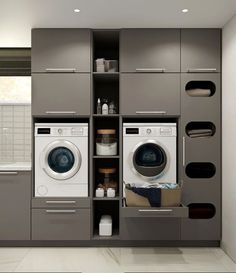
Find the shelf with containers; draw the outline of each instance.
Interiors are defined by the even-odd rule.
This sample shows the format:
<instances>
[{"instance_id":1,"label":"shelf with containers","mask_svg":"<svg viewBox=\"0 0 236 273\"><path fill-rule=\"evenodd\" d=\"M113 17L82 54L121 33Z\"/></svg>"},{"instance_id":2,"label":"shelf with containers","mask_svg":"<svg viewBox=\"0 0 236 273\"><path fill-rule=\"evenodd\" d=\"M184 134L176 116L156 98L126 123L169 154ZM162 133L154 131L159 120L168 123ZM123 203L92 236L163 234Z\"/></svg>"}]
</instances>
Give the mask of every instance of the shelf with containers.
<instances>
[{"instance_id":1,"label":"shelf with containers","mask_svg":"<svg viewBox=\"0 0 236 273\"><path fill-rule=\"evenodd\" d=\"M92 108L93 130L92 134L93 142L92 152L93 172L92 192L93 216L93 234L92 238L96 240L112 240L119 239L119 215L120 193L119 185L120 181L120 128L119 101L119 80L120 76L119 69L119 30L95 30L93 33L93 70L92 74L93 82ZM103 217L111 217L111 233L104 235L99 227ZM103 104L106 104L103 109Z\"/></svg>"}]
</instances>

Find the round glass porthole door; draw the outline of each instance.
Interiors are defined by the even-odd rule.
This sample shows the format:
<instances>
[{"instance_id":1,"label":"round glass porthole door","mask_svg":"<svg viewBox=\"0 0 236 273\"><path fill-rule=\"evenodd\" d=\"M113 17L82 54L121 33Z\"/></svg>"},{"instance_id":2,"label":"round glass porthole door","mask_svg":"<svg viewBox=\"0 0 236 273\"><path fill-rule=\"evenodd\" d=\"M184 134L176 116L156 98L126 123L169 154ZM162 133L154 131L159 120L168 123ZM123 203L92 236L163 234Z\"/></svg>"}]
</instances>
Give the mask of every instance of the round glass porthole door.
<instances>
[{"instance_id":1,"label":"round glass porthole door","mask_svg":"<svg viewBox=\"0 0 236 273\"><path fill-rule=\"evenodd\" d=\"M165 152L163 148L157 144L155 143L144 143L139 146L135 151L133 157L133 164L136 171L140 174L146 177L155 177L160 175L164 170L166 166L167 162L167 157Z\"/></svg>"},{"instance_id":2,"label":"round glass porthole door","mask_svg":"<svg viewBox=\"0 0 236 273\"><path fill-rule=\"evenodd\" d=\"M55 141L47 146L43 155L43 161L42 159L43 168L48 175L53 178L60 180L65 180L70 178L76 174L79 170L81 165L81 157L80 153L78 149L75 145L68 141Z\"/></svg>"}]
</instances>

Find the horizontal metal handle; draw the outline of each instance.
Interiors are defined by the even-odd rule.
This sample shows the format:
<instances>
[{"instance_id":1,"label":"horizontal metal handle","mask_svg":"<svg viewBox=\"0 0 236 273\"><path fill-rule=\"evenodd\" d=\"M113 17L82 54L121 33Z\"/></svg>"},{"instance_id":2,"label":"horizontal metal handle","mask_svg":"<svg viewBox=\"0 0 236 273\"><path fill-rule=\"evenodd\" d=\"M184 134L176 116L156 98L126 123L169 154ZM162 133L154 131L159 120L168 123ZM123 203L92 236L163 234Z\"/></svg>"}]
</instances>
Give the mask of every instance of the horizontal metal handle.
<instances>
[{"instance_id":1,"label":"horizontal metal handle","mask_svg":"<svg viewBox=\"0 0 236 273\"><path fill-rule=\"evenodd\" d=\"M58 201L54 200L56 201L50 200L45 202L48 204L74 204L77 202L72 200L73 201L68 201L64 200L66 201L62 201L56 200Z\"/></svg>"},{"instance_id":2,"label":"horizontal metal handle","mask_svg":"<svg viewBox=\"0 0 236 273\"><path fill-rule=\"evenodd\" d=\"M47 111L44 113L49 114L76 114L76 111Z\"/></svg>"},{"instance_id":3,"label":"horizontal metal handle","mask_svg":"<svg viewBox=\"0 0 236 273\"><path fill-rule=\"evenodd\" d=\"M161 73L163 73L167 70L164 68L136 68L136 72L148 72L146 73L150 72Z\"/></svg>"},{"instance_id":4,"label":"horizontal metal handle","mask_svg":"<svg viewBox=\"0 0 236 273\"><path fill-rule=\"evenodd\" d=\"M46 68L46 72L51 73L72 73L76 72L76 69L74 68Z\"/></svg>"},{"instance_id":5,"label":"horizontal metal handle","mask_svg":"<svg viewBox=\"0 0 236 273\"><path fill-rule=\"evenodd\" d=\"M11 171L0 171L0 175L17 175L18 173L19 172Z\"/></svg>"},{"instance_id":6,"label":"horizontal metal handle","mask_svg":"<svg viewBox=\"0 0 236 273\"><path fill-rule=\"evenodd\" d=\"M192 69L188 69L188 72L198 73L199 71L199 73L202 72L215 72L218 70L215 68L190 68Z\"/></svg>"},{"instance_id":7,"label":"horizontal metal handle","mask_svg":"<svg viewBox=\"0 0 236 273\"><path fill-rule=\"evenodd\" d=\"M171 209L139 209L139 212L173 212L173 210Z\"/></svg>"},{"instance_id":8,"label":"horizontal metal handle","mask_svg":"<svg viewBox=\"0 0 236 273\"><path fill-rule=\"evenodd\" d=\"M75 213L77 211L75 210L46 210L47 213L69 213L70 214L71 213Z\"/></svg>"},{"instance_id":9,"label":"horizontal metal handle","mask_svg":"<svg viewBox=\"0 0 236 273\"><path fill-rule=\"evenodd\" d=\"M165 114L168 112L164 111L136 111L136 114Z\"/></svg>"}]
</instances>

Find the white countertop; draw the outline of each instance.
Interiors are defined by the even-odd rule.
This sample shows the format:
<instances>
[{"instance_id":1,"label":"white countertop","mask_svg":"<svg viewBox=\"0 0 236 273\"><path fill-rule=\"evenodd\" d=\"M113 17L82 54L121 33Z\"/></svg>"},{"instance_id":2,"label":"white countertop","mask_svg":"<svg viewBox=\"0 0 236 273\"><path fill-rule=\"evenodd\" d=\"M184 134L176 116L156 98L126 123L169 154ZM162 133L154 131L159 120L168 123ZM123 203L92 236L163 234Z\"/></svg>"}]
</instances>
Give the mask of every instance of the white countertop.
<instances>
[{"instance_id":1,"label":"white countertop","mask_svg":"<svg viewBox=\"0 0 236 273\"><path fill-rule=\"evenodd\" d=\"M10 162L8 163L0 163L0 171L31 171L31 162Z\"/></svg>"}]
</instances>

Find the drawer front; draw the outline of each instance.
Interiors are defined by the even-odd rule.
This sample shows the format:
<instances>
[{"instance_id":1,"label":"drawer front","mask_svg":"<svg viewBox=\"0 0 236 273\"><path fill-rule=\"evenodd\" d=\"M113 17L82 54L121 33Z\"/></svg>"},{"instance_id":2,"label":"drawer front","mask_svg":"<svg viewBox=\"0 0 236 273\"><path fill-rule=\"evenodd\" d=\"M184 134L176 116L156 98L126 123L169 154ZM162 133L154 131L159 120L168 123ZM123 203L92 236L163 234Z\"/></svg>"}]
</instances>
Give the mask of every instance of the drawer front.
<instances>
[{"instance_id":1,"label":"drawer front","mask_svg":"<svg viewBox=\"0 0 236 273\"><path fill-rule=\"evenodd\" d=\"M90 209L71 209L66 208L62 209L53 209L32 209L32 240L90 240Z\"/></svg>"},{"instance_id":2,"label":"drawer front","mask_svg":"<svg viewBox=\"0 0 236 273\"><path fill-rule=\"evenodd\" d=\"M183 206L181 207L175 207L151 208L153 207L147 208L141 208L127 207L123 207L121 210L121 216L127 218L125 217L144 218L142 217L151 218L155 217L160 218L169 218L178 217L183 218L188 217L188 208Z\"/></svg>"},{"instance_id":3,"label":"drawer front","mask_svg":"<svg viewBox=\"0 0 236 273\"><path fill-rule=\"evenodd\" d=\"M122 240L180 240L180 231L181 233L180 226L181 220L176 218L149 218L144 219L134 218L121 218L120 225L120 235Z\"/></svg>"},{"instance_id":4,"label":"drawer front","mask_svg":"<svg viewBox=\"0 0 236 273\"><path fill-rule=\"evenodd\" d=\"M57 198L53 197L51 198L33 198L32 201L32 208L62 208L90 208L90 199L88 198Z\"/></svg>"},{"instance_id":5,"label":"drawer front","mask_svg":"<svg viewBox=\"0 0 236 273\"><path fill-rule=\"evenodd\" d=\"M180 74L149 74L141 73L139 74L122 74L121 77L120 89L121 95L121 113L125 115L169 115L180 115Z\"/></svg>"}]
</instances>

